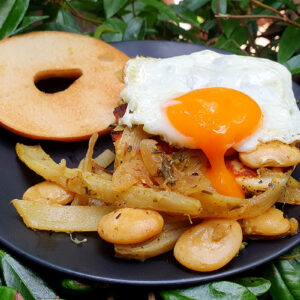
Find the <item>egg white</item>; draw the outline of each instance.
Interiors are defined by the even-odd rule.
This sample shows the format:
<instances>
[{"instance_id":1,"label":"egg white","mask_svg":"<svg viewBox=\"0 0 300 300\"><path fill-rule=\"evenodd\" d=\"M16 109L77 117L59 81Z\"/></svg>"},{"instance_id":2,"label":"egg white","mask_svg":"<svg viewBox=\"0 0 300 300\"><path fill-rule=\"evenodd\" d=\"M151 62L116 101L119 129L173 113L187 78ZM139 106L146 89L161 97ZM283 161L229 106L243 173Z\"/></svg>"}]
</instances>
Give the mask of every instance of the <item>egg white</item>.
<instances>
[{"instance_id":1,"label":"egg white","mask_svg":"<svg viewBox=\"0 0 300 300\"><path fill-rule=\"evenodd\" d=\"M208 50L186 55L163 59L159 59L139 57L129 60L125 68L125 87L121 94L124 101L128 103L127 111L119 123L129 126L136 125L143 125L143 129L150 134L159 135L171 144L181 147L195 148L192 139L184 136L171 125L163 111L167 101L196 89L212 87L222 87L235 89L246 94L258 103L263 113L263 119L260 126L255 133L233 147L240 152L247 152L255 149L258 144L276 140L289 144L300 140L300 113L292 89L291 73L282 65L266 59L234 55L224 55Z\"/></svg>"}]
</instances>

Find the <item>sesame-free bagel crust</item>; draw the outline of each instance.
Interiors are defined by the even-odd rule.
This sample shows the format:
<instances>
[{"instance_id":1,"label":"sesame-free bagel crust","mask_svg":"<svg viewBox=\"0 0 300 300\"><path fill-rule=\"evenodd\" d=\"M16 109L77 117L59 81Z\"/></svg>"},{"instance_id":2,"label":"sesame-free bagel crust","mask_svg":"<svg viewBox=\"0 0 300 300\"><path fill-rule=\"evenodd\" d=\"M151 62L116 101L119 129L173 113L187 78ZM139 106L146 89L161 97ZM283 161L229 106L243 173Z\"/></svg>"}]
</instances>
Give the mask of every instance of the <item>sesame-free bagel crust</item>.
<instances>
[{"instance_id":1,"label":"sesame-free bagel crust","mask_svg":"<svg viewBox=\"0 0 300 300\"><path fill-rule=\"evenodd\" d=\"M108 126L115 121L113 110L118 104L123 84L121 79L123 68L128 58L125 54L102 41L89 37L73 33L57 32L34 32L10 38L0 42L0 122L2 126L16 133L30 138L69 141L82 140L87 138L94 132L101 134L108 132ZM65 90L51 94L40 91L35 85L38 76L47 78L47 73L59 76L65 72L69 74L73 70L82 74L72 85Z\"/></svg>"}]
</instances>

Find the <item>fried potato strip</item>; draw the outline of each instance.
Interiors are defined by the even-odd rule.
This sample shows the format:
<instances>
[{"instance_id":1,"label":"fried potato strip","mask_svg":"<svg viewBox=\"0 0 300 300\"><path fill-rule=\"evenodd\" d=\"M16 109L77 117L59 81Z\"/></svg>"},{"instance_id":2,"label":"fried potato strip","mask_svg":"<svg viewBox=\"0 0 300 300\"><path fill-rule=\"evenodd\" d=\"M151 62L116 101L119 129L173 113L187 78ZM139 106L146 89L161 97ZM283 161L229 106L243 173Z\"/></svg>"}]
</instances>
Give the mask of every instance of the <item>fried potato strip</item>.
<instances>
[{"instance_id":1,"label":"fried potato strip","mask_svg":"<svg viewBox=\"0 0 300 300\"><path fill-rule=\"evenodd\" d=\"M115 155L111 150L107 149L105 150L95 158L94 159L95 162L99 165L104 168L106 168L111 164L113 163L115 159Z\"/></svg>"},{"instance_id":2,"label":"fried potato strip","mask_svg":"<svg viewBox=\"0 0 300 300\"><path fill-rule=\"evenodd\" d=\"M295 205L300 205L300 182L295 179L292 177L290 177L288 181L285 193L283 198L280 199L279 202Z\"/></svg>"},{"instance_id":3,"label":"fried potato strip","mask_svg":"<svg viewBox=\"0 0 300 300\"><path fill-rule=\"evenodd\" d=\"M191 224L187 221L178 222L169 224L165 224L163 229L161 233L155 237L151 239L144 242L135 244L127 245L119 245L115 244L114 247L115 252L115 256L119 258L130 259L134 259L143 261L147 259L167 252L172 250L177 240L184 231L191 227Z\"/></svg>"},{"instance_id":4,"label":"fried potato strip","mask_svg":"<svg viewBox=\"0 0 300 300\"><path fill-rule=\"evenodd\" d=\"M70 169L65 166L55 163L48 154L46 154L40 146L27 146L17 143L16 150L18 156L28 167L47 180L55 182L59 184L68 190L76 193L80 195L86 195L92 198L98 199L116 206L122 206L142 208L153 209L170 213L181 214L198 215L201 210L201 204L199 200L184 196L178 193L147 188L140 186L133 186L123 193L114 192L112 188L112 182L104 179L97 175L89 172L83 172L79 169Z\"/></svg>"},{"instance_id":5,"label":"fried potato strip","mask_svg":"<svg viewBox=\"0 0 300 300\"><path fill-rule=\"evenodd\" d=\"M219 194L207 192L203 192L194 194L192 196L200 200L202 205L202 210L199 215L199 218L211 218L216 217L221 218L234 219L251 218L260 215L271 207L277 202L284 197L285 188L288 180L290 176L290 172L286 172L281 178L276 178L273 183L269 185L269 189L259 195L255 195L251 198L247 199L243 199L225 196Z\"/></svg>"},{"instance_id":6,"label":"fried potato strip","mask_svg":"<svg viewBox=\"0 0 300 300\"><path fill-rule=\"evenodd\" d=\"M27 227L40 230L49 230L57 232L72 232L97 231L98 224L102 217L115 209L115 207L101 206L66 206L51 204L53 205L32 201L14 199L12 203L22 218Z\"/></svg>"}]
</instances>

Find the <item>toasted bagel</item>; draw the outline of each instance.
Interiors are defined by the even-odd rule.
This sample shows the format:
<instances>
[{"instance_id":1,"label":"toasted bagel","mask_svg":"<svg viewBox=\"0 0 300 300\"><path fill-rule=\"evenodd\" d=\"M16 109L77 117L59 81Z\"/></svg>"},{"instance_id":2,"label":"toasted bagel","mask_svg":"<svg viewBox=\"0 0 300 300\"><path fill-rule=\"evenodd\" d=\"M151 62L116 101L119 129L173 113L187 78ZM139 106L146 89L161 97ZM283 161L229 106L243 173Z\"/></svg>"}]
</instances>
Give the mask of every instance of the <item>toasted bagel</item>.
<instances>
[{"instance_id":1,"label":"toasted bagel","mask_svg":"<svg viewBox=\"0 0 300 300\"><path fill-rule=\"evenodd\" d=\"M0 124L4 127L13 132L29 138L68 141L74 141L88 139L94 131L103 134L109 131L109 125L115 121L113 110L117 105L120 99L119 95L123 88L122 71L128 57L122 52L100 40L79 34L48 31L50 32L36 32L13 37L0 42ZM40 90L36 85L38 81L57 77L77 79L66 89L55 93L47 93Z\"/></svg>"}]
</instances>

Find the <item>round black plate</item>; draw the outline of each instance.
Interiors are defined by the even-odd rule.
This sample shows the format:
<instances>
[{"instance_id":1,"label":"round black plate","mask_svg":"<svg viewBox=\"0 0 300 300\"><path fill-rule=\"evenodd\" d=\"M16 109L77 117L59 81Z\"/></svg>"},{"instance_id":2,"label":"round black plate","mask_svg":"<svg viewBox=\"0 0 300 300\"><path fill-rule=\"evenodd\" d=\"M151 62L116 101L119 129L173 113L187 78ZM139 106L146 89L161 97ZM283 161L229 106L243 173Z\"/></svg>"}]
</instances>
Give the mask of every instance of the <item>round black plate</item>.
<instances>
[{"instance_id":1,"label":"round black plate","mask_svg":"<svg viewBox=\"0 0 300 300\"><path fill-rule=\"evenodd\" d=\"M87 148L87 142L68 143L39 141L22 138L0 128L0 243L5 247L31 261L53 270L60 271L73 277L110 283L116 283L142 285L177 285L197 283L216 279L235 274L257 266L276 257L300 242L300 234L279 240L261 241L250 241L247 247L225 267L218 271L207 273L199 273L188 270L177 263L170 253L142 262L121 260L114 258L113 246L102 241L96 233L78 234L78 238L87 237L89 242L79 245L74 244L67 234L31 230L26 227L10 202L13 198L21 198L24 191L30 186L42 180L17 159L14 149L16 142L21 142L27 144L35 144L40 143L45 150L57 161L66 157L68 166L77 166L80 160L84 155ZM158 57L166 57L194 52L205 49L202 46L170 42L152 41L114 43L114 45L132 57L138 55ZM104 149L113 145L108 134L100 138L95 150L98 154ZM291 217L300 218L300 207L286 207L285 211ZM294 90L298 100L300 97L300 88L295 85ZM295 177L300 178L300 169Z\"/></svg>"}]
</instances>

